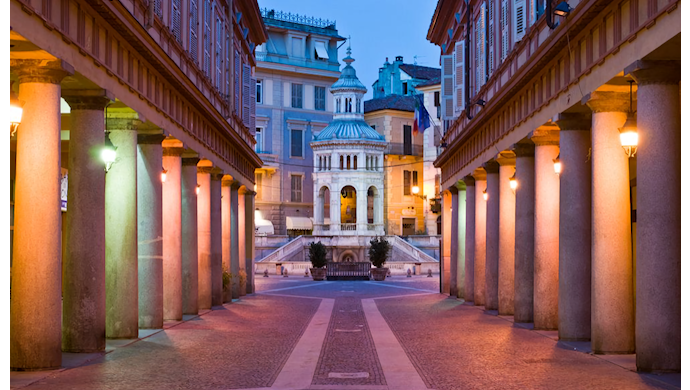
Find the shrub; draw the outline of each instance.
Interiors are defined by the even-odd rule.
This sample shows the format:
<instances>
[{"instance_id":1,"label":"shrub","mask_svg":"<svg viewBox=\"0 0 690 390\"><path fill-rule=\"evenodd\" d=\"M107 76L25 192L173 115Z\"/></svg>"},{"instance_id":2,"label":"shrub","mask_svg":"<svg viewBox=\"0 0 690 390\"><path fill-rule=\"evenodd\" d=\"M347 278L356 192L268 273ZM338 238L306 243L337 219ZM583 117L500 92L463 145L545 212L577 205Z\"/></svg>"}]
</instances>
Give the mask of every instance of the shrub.
<instances>
[{"instance_id":1,"label":"shrub","mask_svg":"<svg viewBox=\"0 0 690 390\"><path fill-rule=\"evenodd\" d=\"M309 258L314 268L322 268L326 266L326 254L327 256L326 247L319 241L317 242L312 242L309 247Z\"/></svg>"},{"instance_id":2,"label":"shrub","mask_svg":"<svg viewBox=\"0 0 690 390\"><path fill-rule=\"evenodd\" d=\"M377 268L382 268L384 264L391 249L391 246L384 238L378 237L371 240L370 243L371 245L368 252L371 263Z\"/></svg>"},{"instance_id":3,"label":"shrub","mask_svg":"<svg viewBox=\"0 0 690 390\"><path fill-rule=\"evenodd\" d=\"M229 291L231 284L232 275L226 268L224 270L223 268L222 280L223 291Z\"/></svg>"}]
</instances>

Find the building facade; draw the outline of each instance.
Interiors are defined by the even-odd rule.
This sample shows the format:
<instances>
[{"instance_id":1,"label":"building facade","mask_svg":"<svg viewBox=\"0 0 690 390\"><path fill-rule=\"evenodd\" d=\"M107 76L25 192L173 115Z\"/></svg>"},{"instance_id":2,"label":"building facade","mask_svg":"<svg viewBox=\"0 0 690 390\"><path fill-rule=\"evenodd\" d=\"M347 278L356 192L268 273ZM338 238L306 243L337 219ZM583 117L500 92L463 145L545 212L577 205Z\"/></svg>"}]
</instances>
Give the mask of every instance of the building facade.
<instances>
[{"instance_id":1,"label":"building facade","mask_svg":"<svg viewBox=\"0 0 690 390\"><path fill-rule=\"evenodd\" d=\"M444 238L452 243L443 263L442 289L450 294L505 315L514 315L515 322L533 322L535 329L557 329L561 340L590 340L593 353L612 354L636 353L638 371L680 371L680 152L680 0L573 0L565 2L527 0L522 2L440 0L426 38L442 48L442 109L446 127L442 143L447 146L434 163L443 170L444 212L454 217L444 221Z\"/></svg>"},{"instance_id":2,"label":"building facade","mask_svg":"<svg viewBox=\"0 0 690 390\"><path fill-rule=\"evenodd\" d=\"M386 62L379 72L379 78L374 84L375 98L364 102L365 119L370 126L384 136L389 145L384 158L384 223L387 234L407 236L418 235L439 235L438 223L440 215L438 183L440 170L432 165L437 153L434 144L434 133L439 133L438 109L440 82L440 69L402 63L402 57L397 57L393 65ZM413 128L415 105L415 94L423 94L423 100L431 119L431 127L414 135ZM408 73L416 75L415 78L408 77Z\"/></svg>"},{"instance_id":3,"label":"building facade","mask_svg":"<svg viewBox=\"0 0 690 390\"><path fill-rule=\"evenodd\" d=\"M335 22L264 9L262 14L268 35L267 41L257 48L256 93L257 114L255 150L263 160L263 166L256 170L257 190L256 203L261 219L273 225L273 234L294 236L310 232L312 228L313 192L312 167L313 153L308 143L332 120L334 108L332 96L329 88L340 75L337 51L338 42L343 40L335 28Z\"/></svg>"},{"instance_id":4,"label":"building facade","mask_svg":"<svg viewBox=\"0 0 690 390\"><path fill-rule=\"evenodd\" d=\"M163 320L177 320L253 291L254 223L254 170L262 165L254 149L254 47L267 39L256 1L180 0L63 1L11 0L10 64L11 94L24 112L11 137L10 169L11 183L11 370L31 370L60 368L62 352L103 352L106 338L137 338L139 328L163 328ZM233 273L232 288L223 288L223 271ZM246 283L240 286L239 275L246 268Z\"/></svg>"}]
</instances>

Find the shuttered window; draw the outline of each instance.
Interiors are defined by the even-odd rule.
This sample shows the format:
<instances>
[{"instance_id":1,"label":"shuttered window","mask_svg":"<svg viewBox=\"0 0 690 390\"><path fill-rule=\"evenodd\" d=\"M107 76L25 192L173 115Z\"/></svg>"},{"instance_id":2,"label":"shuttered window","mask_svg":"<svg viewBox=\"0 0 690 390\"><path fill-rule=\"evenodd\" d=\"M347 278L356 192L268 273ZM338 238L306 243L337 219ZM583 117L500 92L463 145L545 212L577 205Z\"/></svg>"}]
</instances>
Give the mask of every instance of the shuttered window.
<instances>
[{"instance_id":1,"label":"shuttered window","mask_svg":"<svg viewBox=\"0 0 690 390\"><path fill-rule=\"evenodd\" d=\"M182 44L181 25L181 0L172 0L171 5L172 3L172 31L173 35L178 43Z\"/></svg>"},{"instance_id":2,"label":"shuttered window","mask_svg":"<svg viewBox=\"0 0 690 390\"><path fill-rule=\"evenodd\" d=\"M162 18L163 15L162 10L162 0L154 0L154 11L156 15L160 18Z\"/></svg>"},{"instance_id":3,"label":"shuttered window","mask_svg":"<svg viewBox=\"0 0 690 390\"><path fill-rule=\"evenodd\" d=\"M315 100L315 110L325 111L326 101L326 91L325 87L317 86L315 86L314 94Z\"/></svg>"},{"instance_id":4,"label":"shuttered window","mask_svg":"<svg viewBox=\"0 0 690 390\"><path fill-rule=\"evenodd\" d=\"M236 113L241 116L241 103L240 99L241 95L240 87L241 79L241 66L242 68L240 52L236 49L234 52L234 108Z\"/></svg>"},{"instance_id":5,"label":"shuttered window","mask_svg":"<svg viewBox=\"0 0 690 390\"><path fill-rule=\"evenodd\" d=\"M211 47L212 33L211 29L212 17L212 6L209 0L205 0L204 11L204 46L203 44L204 60L203 69L205 74L209 77L211 77Z\"/></svg>"},{"instance_id":6,"label":"shuttered window","mask_svg":"<svg viewBox=\"0 0 690 390\"><path fill-rule=\"evenodd\" d=\"M418 186L418 171L413 171L412 174L412 186Z\"/></svg>"},{"instance_id":7,"label":"shuttered window","mask_svg":"<svg viewBox=\"0 0 690 390\"><path fill-rule=\"evenodd\" d=\"M223 29L223 25L220 16L216 16L216 20L215 27L216 31L215 54L215 85L218 90L221 91L222 86L223 64L222 66L223 60L222 45L224 32Z\"/></svg>"},{"instance_id":8,"label":"shuttered window","mask_svg":"<svg viewBox=\"0 0 690 390\"><path fill-rule=\"evenodd\" d=\"M194 63L198 65L198 36L197 32L198 28L198 13L197 0L190 0L189 21L190 21L189 50L191 56Z\"/></svg>"},{"instance_id":9,"label":"shuttered window","mask_svg":"<svg viewBox=\"0 0 690 390\"><path fill-rule=\"evenodd\" d=\"M250 78L249 87L250 92L249 101L250 101L249 108L250 111L249 116L249 123L248 128L250 129L250 133L254 134L255 130L256 120L256 99L257 101L256 94L257 90L256 90L255 86L257 82L256 78L252 77Z\"/></svg>"},{"instance_id":10,"label":"shuttered window","mask_svg":"<svg viewBox=\"0 0 690 390\"><path fill-rule=\"evenodd\" d=\"M251 90L255 87L251 82L251 67L247 64L243 64L242 69L242 105L243 103L242 112L242 119L245 125L246 126L251 129L251 118L250 120L251 112Z\"/></svg>"},{"instance_id":11,"label":"shuttered window","mask_svg":"<svg viewBox=\"0 0 690 390\"><path fill-rule=\"evenodd\" d=\"M302 175L291 175L291 202L302 202Z\"/></svg>"},{"instance_id":12,"label":"shuttered window","mask_svg":"<svg viewBox=\"0 0 690 390\"><path fill-rule=\"evenodd\" d=\"M291 149L290 157L303 157L303 139L302 135L303 131L298 129L291 129L291 146L290 151ZM342 155L341 157L341 170L342 168Z\"/></svg>"},{"instance_id":13,"label":"shuttered window","mask_svg":"<svg viewBox=\"0 0 690 390\"><path fill-rule=\"evenodd\" d=\"M291 85L291 106L294 108L302 108L303 106L303 85L294 83L292 84Z\"/></svg>"},{"instance_id":14,"label":"shuttered window","mask_svg":"<svg viewBox=\"0 0 690 390\"><path fill-rule=\"evenodd\" d=\"M229 100L231 92L230 81L231 80L230 73L230 53L231 47L230 40L228 32L226 32L225 37L225 92L223 92L227 95L228 103L229 105Z\"/></svg>"},{"instance_id":15,"label":"shuttered window","mask_svg":"<svg viewBox=\"0 0 690 390\"><path fill-rule=\"evenodd\" d=\"M495 33L494 24L495 0L487 0L487 30L486 35L488 48L487 61L487 80L493 74L494 66L494 49L495 41L494 37Z\"/></svg>"},{"instance_id":16,"label":"shuttered window","mask_svg":"<svg viewBox=\"0 0 690 390\"><path fill-rule=\"evenodd\" d=\"M412 155L412 127L408 125L403 125L404 141L404 155Z\"/></svg>"},{"instance_id":17,"label":"shuttered window","mask_svg":"<svg viewBox=\"0 0 690 390\"><path fill-rule=\"evenodd\" d=\"M508 0L501 0L501 18L500 22L501 36L501 52L500 61L503 62L507 56L510 47L509 44L509 40L508 25L509 27L508 18L509 13L508 4L509 4Z\"/></svg>"},{"instance_id":18,"label":"shuttered window","mask_svg":"<svg viewBox=\"0 0 690 390\"><path fill-rule=\"evenodd\" d=\"M403 191L404 191L403 195L411 195L411 171L404 170L406 171L403 172L404 176L404 180Z\"/></svg>"},{"instance_id":19,"label":"shuttered window","mask_svg":"<svg viewBox=\"0 0 690 390\"><path fill-rule=\"evenodd\" d=\"M454 100L453 96L454 92L454 84L453 80L454 76L454 64L453 53L441 56L442 73L441 96L442 102L441 106L442 116L444 120L452 120L454 117L454 111L453 106Z\"/></svg>"},{"instance_id":20,"label":"shuttered window","mask_svg":"<svg viewBox=\"0 0 690 390\"><path fill-rule=\"evenodd\" d=\"M514 5L512 14L513 16L513 41L516 43L521 41L525 34L526 25L525 14L525 0L514 0L513 6Z\"/></svg>"},{"instance_id":21,"label":"shuttered window","mask_svg":"<svg viewBox=\"0 0 690 390\"><path fill-rule=\"evenodd\" d=\"M454 107L455 116L459 115L464 110L465 104L465 51L465 40L461 40L455 44L454 61L455 70L454 75L455 80L454 85Z\"/></svg>"}]
</instances>

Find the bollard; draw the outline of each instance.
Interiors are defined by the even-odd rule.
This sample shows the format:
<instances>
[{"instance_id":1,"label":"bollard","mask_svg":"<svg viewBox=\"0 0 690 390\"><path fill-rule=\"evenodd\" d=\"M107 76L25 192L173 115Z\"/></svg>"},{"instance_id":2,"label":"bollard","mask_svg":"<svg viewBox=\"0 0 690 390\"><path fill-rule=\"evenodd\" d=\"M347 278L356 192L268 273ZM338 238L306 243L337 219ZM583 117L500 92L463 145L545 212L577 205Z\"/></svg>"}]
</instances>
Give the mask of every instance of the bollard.
<instances>
[{"instance_id":1,"label":"bollard","mask_svg":"<svg viewBox=\"0 0 690 390\"><path fill-rule=\"evenodd\" d=\"M309 269L305 269L304 277L309 277Z\"/></svg>"},{"instance_id":2,"label":"bollard","mask_svg":"<svg viewBox=\"0 0 690 390\"><path fill-rule=\"evenodd\" d=\"M283 271L283 277L288 277L288 271L286 267Z\"/></svg>"},{"instance_id":3,"label":"bollard","mask_svg":"<svg viewBox=\"0 0 690 390\"><path fill-rule=\"evenodd\" d=\"M268 269L265 269L263 275L263 277L269 277L269 274Z\"/></svg>"},{"instance_id":4,"label":"bollard","mask_svg":"<svg viewBox=\"0 0 690 390\"><path fill-rule=\"evenodd\" d=\"M387 277L391 277L391 273L390 269L388 269L387 276Z\"/></svg>"},{"instance_id":5,"label":"bollard","mask_svg":"<svg viewBox=\"0 0 690 390\"><path fill-rule=\"evenodd\" d=\"M428 269L428 272L427 277L432 277L432 270L430 269Z\"/></svg>"},{"instance_id":6,"label":"bollard","mask_svg":"<svg viewBox=\"0 0 690 390\"><path fill-rule=\"evenodd\" d=\"M407 276L409 279L412 275L411 269L408 268L407 272Z\"/></svg>"}]
</instances>

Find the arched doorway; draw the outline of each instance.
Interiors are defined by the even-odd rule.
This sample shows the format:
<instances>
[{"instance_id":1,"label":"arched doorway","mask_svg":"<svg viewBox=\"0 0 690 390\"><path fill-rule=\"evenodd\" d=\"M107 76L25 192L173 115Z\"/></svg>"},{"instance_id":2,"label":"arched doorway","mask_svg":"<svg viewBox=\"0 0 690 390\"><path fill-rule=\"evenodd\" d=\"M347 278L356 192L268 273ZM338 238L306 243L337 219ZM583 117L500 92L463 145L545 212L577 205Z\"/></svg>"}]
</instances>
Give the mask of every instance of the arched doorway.
<instances>
[{"instance_id":1,"label":"arched doorway","mask_svg":"<svg viewBox=\"0 0 690 390\"><path fill-rule=\"evenodd\" d=\"M342 188L341 193L341 230L356 230L357 218L357 194L354 187L349 185Z\"/></svg>"}]
</instances>

